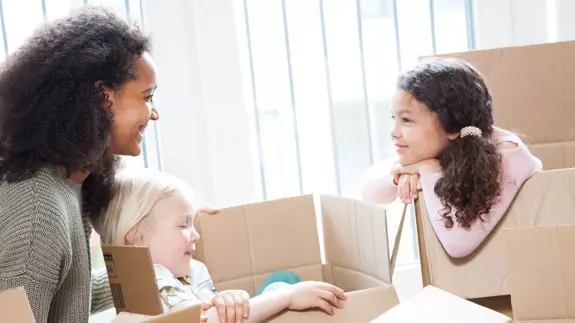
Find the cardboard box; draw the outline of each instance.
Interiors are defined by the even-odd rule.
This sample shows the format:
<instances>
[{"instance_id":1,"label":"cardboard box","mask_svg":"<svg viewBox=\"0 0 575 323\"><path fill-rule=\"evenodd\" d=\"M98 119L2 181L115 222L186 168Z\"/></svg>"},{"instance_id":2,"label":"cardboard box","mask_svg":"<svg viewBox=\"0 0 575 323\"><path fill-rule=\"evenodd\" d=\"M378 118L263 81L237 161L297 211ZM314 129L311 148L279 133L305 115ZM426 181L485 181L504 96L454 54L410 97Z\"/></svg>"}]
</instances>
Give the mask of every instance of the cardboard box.
<instances>
[{"instance_id":1,"label":"cardboard box","mask_svg":"<svg viewBox=\"0 0 575 323\"><path fill-rule=\"evenodd\" d=\"M540 227L506 229L504 233L508 252L507 260L509 271L508 283L512 296L515 323L575 323L575 254L572 249L575 244L575 226L570 226Z\"/></svg>"},{"instance_id":2,"label":"cardboard box","mask_svg":"<svg viewBox=\"0 0 575 323\"><path fill-rule=\"evenodd\" d=\"M422 262L423 280L425 285L430 284L464 298L474 298L501 295L511 295L508 283L507 258L509 254L505 244L503 229L525 227L545 227L549 226L575 224L575 203L572 203L575 189L575 168L540 172L527 181L521 189L501 222L486 239L476 252L468 257L461 259L454 259L448 256L442 247L433 230L423 202L423 198L419 198L416 203L418 229L423 233L420 237L420 253ZM497 308L511 316L511 310L509 297L487 300L492 305L481 303L491 308Z\"/></svg>"},{"instance_id":3,"label":"cardboard box","mask_svg":"<svg viewBox=\"0 0 575 323\"><path fill-rule=\"evenodd\" d=\"M21 323L36 323L32 310L30 306L29 300L23 287L17 288L0 293L0 322ZM111 323L195 323L199 323L200 307L195 307L176 312L154 317L145 315L123 313L114 319Z\"/></svg>"},{"instance_id":4,"label":"cardboard box","mask_svg":"<svg viewBox=\"0 0 575 323\"><path fill-rule=\"evenodd\" d=\"M432 286L427 286L420 292L413 297L392 308L371 322L374 323L404 323L408 322L427 323L508 323L512 321L510 317L463 299L452 294Z\"/></svg>"},{"instance_id":5,"label":"cardboard box","mask_svg":"<svg viewBox=\"0 0 575 323\"><path fill-rule=\"evenodd\" d=\"M575 65L570 63L575 52L575 42L562 42L550 44L524 46L441 55L438 57L455 57L471 62L486 78L493 97L493 106L496 124L501 127L516 132L529 147L534 154L542 160L544 169L549 170L575 166L575 134L572 130L575 126L575 93L572 89L575 85ZM543 226L575 223L575 219L569 216L574 208L571 202L573 198L571 193L575 185L575 176L571 170L562 170L558 172L546 172L535 176L526 183L499 226L495 229L475 253L463 259L453 259L445 253L432 228L422 198L416 201L417 226L424 285L432 285L464 298L475 299L480 303L510 314L511 307L507 277L505 246L502 228L529 226Z\"/></svg>"},{"instance_id":6,"label":"cardboard box","mask_svg":"<svg viewBox=\"0 0 575 323\"><path fill-rule=\"evenodd\" d=\"M15 289L10 290L0 293L0 322L23 323L36 323L33 313L31 308L24 288L20 287Z\"/></svg>"},{"instance_id":7,"label":"cardboard box","mask_svg":"<svg viewBox=\"0 0 575 323\"><path fill-rule=\"evenodd\" d=\"M367 322L398 303L397 296L390 284L398 248L390 251L389 247L385 208L358 201L339 197L305 195L222 209L215 215L201 214L196 219L196 228L202 237L196 248L195 258L206 264L218 290L235 289L245 290L252 296L270 273L280 269L293 271L304 280L317 280L332 283L345 290L348 298L345 308L330 316L318 311L307 311L303 312L287 311L273 318L271 322ZM147 248L102 245L117 310L156 316L162 311L149 254Z\"/></svg>"}]
</instances>

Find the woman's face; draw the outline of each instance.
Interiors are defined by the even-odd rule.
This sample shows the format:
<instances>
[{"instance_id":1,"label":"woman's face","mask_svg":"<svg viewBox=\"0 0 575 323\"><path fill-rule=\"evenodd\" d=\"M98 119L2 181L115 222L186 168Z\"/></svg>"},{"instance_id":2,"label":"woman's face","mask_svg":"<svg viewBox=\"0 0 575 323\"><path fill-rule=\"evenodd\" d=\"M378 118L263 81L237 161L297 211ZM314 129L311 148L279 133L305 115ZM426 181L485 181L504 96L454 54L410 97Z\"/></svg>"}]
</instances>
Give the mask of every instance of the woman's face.
<instances>
[{"instance_id":1,"label":"woman's face","mask_svg":"<svg viewBox=\"0 0 575 323\"><path fill-rule=\"evenodd\" d=\"M111 153L118 155L139 156L142 150L141 145L143 140L146 127L150 120L155 121L159 119L159 115L153 101L154 93L156 89L156 76L155 65L151 57L148 53L144 53L141 57L136 60L135 65L137 78L126 83L119 92L106 91L112 104L111 111L113 115L111 142Z\"/></svg>"}]
</instances>

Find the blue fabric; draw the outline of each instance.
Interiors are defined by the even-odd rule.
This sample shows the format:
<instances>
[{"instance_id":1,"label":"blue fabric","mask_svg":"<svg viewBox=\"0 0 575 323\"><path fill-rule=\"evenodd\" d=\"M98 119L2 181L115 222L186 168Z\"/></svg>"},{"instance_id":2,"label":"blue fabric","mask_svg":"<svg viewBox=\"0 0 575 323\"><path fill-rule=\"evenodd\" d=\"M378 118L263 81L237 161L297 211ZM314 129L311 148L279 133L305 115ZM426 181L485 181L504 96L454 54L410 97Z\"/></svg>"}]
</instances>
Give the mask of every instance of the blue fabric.
<instances>
[{"instance_id":1,"label":"blue fabric","mask_svg":"<svg viewBox=\"0 0 575 323\"><path fill-rule=\"evenodd\" d=\"M294 273L290 271L284 270L280 270L271 273L260 287L256 294L256 296L260 295L264 291L266 287L273 283L280 282L286 283L291 285L297 283L301 281L299 276Z\"/></svg>"}]
</instances>

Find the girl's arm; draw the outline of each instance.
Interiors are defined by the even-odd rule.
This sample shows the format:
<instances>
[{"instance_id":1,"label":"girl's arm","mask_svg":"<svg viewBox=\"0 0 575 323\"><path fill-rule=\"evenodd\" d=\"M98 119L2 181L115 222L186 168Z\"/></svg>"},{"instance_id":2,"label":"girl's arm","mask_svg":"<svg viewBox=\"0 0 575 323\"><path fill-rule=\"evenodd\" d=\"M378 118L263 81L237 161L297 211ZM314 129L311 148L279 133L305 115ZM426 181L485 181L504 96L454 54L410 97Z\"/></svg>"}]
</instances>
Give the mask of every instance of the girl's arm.
<instances>
[{"instance_id":1,"label":"girl's arm","mask_svg":"<svg viewBox=\"0 0 575 323\"><path fill-rule=\"evenodd\" d=\"M369 203L378 204L388 204L392 202L396 199L398 194L397 190L397 186L394 182L392 173L393 169L397 162L395 156L376 163L367 171L362 180L361 189L361 199Z\"/></svg>"},{"instance_id":2,"label":"girl's arm","mask_svg":"<svg viewBox=\"0 0 575 323\"><path fill-rule=\"evenodd\" d=\"M463 228L455 220L453 227L449 229L445 227L444 221L440 214L444 208L434 191L435 182L441 177L441 173L420 172L420 181L427 212L434 230L437 236L447 253L452 257L465 257L474 251L483 241L504 215L518 191L526 180L542 169L541 161L532 155L526 146L519 141L515 142L507 141L497 145L502 156L502 170L503 178L501 182L501 196L499 201L493 205L489 213L482 216L483 222L479 219L471 224L469 229Z\"/></svg>"}]
</instances>

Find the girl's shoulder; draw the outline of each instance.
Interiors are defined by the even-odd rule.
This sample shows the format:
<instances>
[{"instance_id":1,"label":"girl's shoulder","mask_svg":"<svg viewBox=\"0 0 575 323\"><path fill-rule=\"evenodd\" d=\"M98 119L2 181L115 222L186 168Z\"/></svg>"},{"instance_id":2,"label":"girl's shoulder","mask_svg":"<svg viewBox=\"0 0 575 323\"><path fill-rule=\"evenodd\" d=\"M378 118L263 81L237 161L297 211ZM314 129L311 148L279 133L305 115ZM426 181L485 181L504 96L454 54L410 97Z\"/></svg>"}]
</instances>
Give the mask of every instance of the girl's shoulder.
<instances>
[{"instance_id":1,"label":"girl's shoulder","mask_svg":"<svg viewBox=\"0 0 575 323\"><path fill-rule=\"evenodd\" d=\"M520 178L524 180L532 176L536 173L542 170L542 163L539 158L533 155L525 143L521 140L521 136L511 131L504 129L495 127L492 138L493 141L497 146L503 160L503 167L508 176Z\"/></svg>"},{"instance_id":2,"label":"girl's shoulder","mask_svg":"<svg viewBox=\"0 0 575 323\"><path fill-rule=\"evenodd\" d=\"M523 146L524 142L521 140L520 135L513 132L512 131L497 127L494 127L492 137L491 136L493 143L504 150L507 148L516 148L519 146Z\"/></svg>"}]
</instances>

